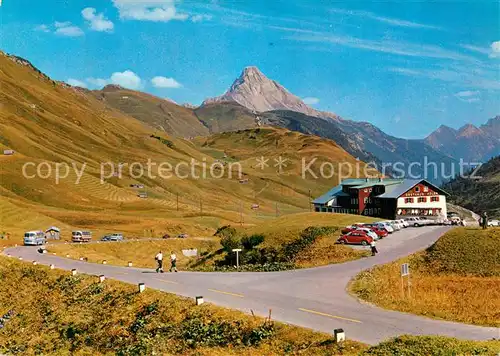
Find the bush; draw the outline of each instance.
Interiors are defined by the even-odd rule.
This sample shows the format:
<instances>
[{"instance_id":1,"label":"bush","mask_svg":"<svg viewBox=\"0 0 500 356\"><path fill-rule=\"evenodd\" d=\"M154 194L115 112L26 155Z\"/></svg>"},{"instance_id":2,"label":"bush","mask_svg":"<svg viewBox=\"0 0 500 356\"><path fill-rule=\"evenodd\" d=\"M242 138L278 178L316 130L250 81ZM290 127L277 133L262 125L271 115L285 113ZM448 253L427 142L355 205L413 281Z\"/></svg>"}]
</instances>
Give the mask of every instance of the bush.
<instances>
[{"instance_id":1,"label":"bush","mask_svg":"<svg viewBox=\"0 0 500 356\"><path fill-rule=\"evenodd\" d=\"M225 225L217 229L217 230L214 234L214 236L221 237L221 238L229 236L235 236L237 232L235 228L234 228L229 225Z\"/></svg>"},{"instance_id":2,"label":"bush","mask_svg":"<svg viewBox=\"0 0 500 356\"><path fill-rule=\"evenodd\" d=\"M241 239L241 243L244 249L249 250L250 250L262 243L265 240L264 235L260 234L256 234L249 236L245 236Z\"/></svg>"},{"instance_id":3,"label":"bush","mask_svg":"<svg viewBox=\"0 0 500 356\"><path fill-rule=\"evenodd\" d=\"M232 250L235 249L240 248L241 246L240 240L235 236L233 235L229 235L224 237L221 239L221 244L226 252L232 254Z\"/></svg>"}]
</instances>

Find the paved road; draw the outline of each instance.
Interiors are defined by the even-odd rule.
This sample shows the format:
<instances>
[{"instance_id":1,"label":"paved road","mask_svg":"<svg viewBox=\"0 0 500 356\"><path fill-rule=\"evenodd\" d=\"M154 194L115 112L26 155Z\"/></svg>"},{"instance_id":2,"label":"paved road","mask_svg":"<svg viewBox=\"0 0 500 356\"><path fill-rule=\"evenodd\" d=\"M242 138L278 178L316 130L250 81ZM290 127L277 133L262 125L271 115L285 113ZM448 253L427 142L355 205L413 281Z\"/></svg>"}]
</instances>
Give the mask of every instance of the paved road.
<instances>
[{"instance_id":1,"label":"paved road","mask_svg":"<svg viewBox=\"0 0 500 356\"><path fill-rule=\"evenodd\" d=\"M18 247L6 249L4 253L31 261L35 260L44 265L54 264L58 268L69 270L75 268L80 272L95 275L103 274L109 278L136 284L140 282L145 283L147 288L152 288L193 298L201 294L205 300L221 306L237 309L249 313L251 309L255 314L265 316L271 308L273 319L325 332L332 333L335 328L343 328L348 338L374 344L390 337L403 334L426 335L436 334L468 339L484 340L500 337L500 328L474 326L451 322L435 320L409 314L385 310L359 301L346 292L347 283L358 273L375 265L386 263L420 250L432 244L448 228L440 227L424 227L420 228L409 228L393 234L378 243L380 253L376 256L340 264L302 270L262 273L243 272L235 273L219 273L187 272L157 274L147 269L121 267L95 264L72 260L49 254L39 254L34 247Z\"/></svg>"}]
</instances>

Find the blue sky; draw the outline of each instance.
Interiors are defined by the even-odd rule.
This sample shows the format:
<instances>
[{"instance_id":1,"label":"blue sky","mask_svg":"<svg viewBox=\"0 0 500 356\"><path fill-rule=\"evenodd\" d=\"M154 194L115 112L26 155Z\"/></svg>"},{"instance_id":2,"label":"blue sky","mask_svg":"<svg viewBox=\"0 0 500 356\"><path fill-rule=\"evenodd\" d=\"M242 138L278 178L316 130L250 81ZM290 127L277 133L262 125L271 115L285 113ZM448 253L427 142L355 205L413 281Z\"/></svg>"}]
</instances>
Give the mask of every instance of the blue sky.
<instances>
[{"instance_id":1,"label":"blue sky","mask_svg":"<svg viewBox=\"0 0 500 356\"><path fill-rule=\"evenodd\" d=\"M423 137L442 124L457 128L469 122L478 125L500 113L500 15L498 3L494 1L443 2L337 1L275 0L259 1L87 0L3 0L0 7L0 47L3 51L25 57L41 70L56 79L97 89L108 83L115 83L141 90L182 103L200 104L205 98L220 95L227 89L245 66L257 65L264 74L280 83L318 109L334 112L348 119L371 122L392 135L411 138Z\"/></svg>"}]
</instances>

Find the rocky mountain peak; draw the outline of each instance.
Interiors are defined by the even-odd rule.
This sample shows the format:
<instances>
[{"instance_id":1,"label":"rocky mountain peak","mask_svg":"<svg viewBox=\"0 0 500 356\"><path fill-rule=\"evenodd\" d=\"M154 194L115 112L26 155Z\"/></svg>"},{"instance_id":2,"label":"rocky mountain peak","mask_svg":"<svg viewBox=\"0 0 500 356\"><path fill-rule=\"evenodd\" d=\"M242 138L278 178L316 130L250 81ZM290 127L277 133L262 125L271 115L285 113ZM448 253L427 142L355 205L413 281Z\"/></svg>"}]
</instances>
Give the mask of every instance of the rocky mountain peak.
<instances>
[{"instance_id":1,"label":"rocky mountain peak","mask_svg":"<svg viewBox=\"0 0 500 356\"><path fill-rule=\"evenodd\" d=\"M255 66L249 66L244 68L241 74L233 83L228 91L221 96L205 100L203 104L207 104L230 101L235 102L253 111L262 112L277 110L289 110L298 112L313 116L322 117L335 117L334 113L327 115L316 110L308 106L298 97L291 93L285 88L277 82L268 78Z\"/></svg>"}]
</instances>

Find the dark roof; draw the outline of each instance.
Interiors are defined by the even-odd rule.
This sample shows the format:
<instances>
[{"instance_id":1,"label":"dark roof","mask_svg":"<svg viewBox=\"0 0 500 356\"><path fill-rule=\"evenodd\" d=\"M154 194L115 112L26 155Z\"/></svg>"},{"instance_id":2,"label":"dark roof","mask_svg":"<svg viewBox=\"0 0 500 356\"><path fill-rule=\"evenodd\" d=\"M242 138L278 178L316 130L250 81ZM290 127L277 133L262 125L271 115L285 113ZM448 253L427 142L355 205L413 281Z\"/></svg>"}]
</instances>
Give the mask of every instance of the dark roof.
<instances>
[{"instance_id":1,"label":"dark roof","mask_svg":"<svg viewBox=\"0 0 500 356\"><path fill-rule=\"evenodd\" d=\"M333 198L337 196L348 196L348 194L344 193L342 190L342 185L338 185L323 195L313 200L313 204L325 204Z\"/></svg>"},{"instance_id":2,"label":"dark roof","mask_svg":"<svg viewBox=\"0 0 500 356\"><path fill-rule=\"evenodd\" d=\"M385 185L385 191L383 194L376 196L379 198L390 198L394 199L399 197L419 183L423 182L430 186L435 190L444 195L449 196L447 192L424 179L401 179L385 178L381 180L379 178L369 179L360 178L360 179L344 179L341 184L333 188L329 191L321 196L313 200L313 204L325 204L333 198L339 196L350 196L342 191L342 187L345 185L351 186L353 188L360 189L370 187L377 185Z\"/></svg>"},{"instance_id":3,"label":"dark roof","mask_svg":"<svg viewBox=\"0 0 500 356\"><path fill-rule=\"evenodd\" d=\"M435 190L439 192L444 195L449 196L449 193L436 186L424 179L405 179L399 184L393 185L386 187L386 192L376 197L381 198L398 198L419 183L423 182L430 186Z\"/></svg>"}]
</instances>

